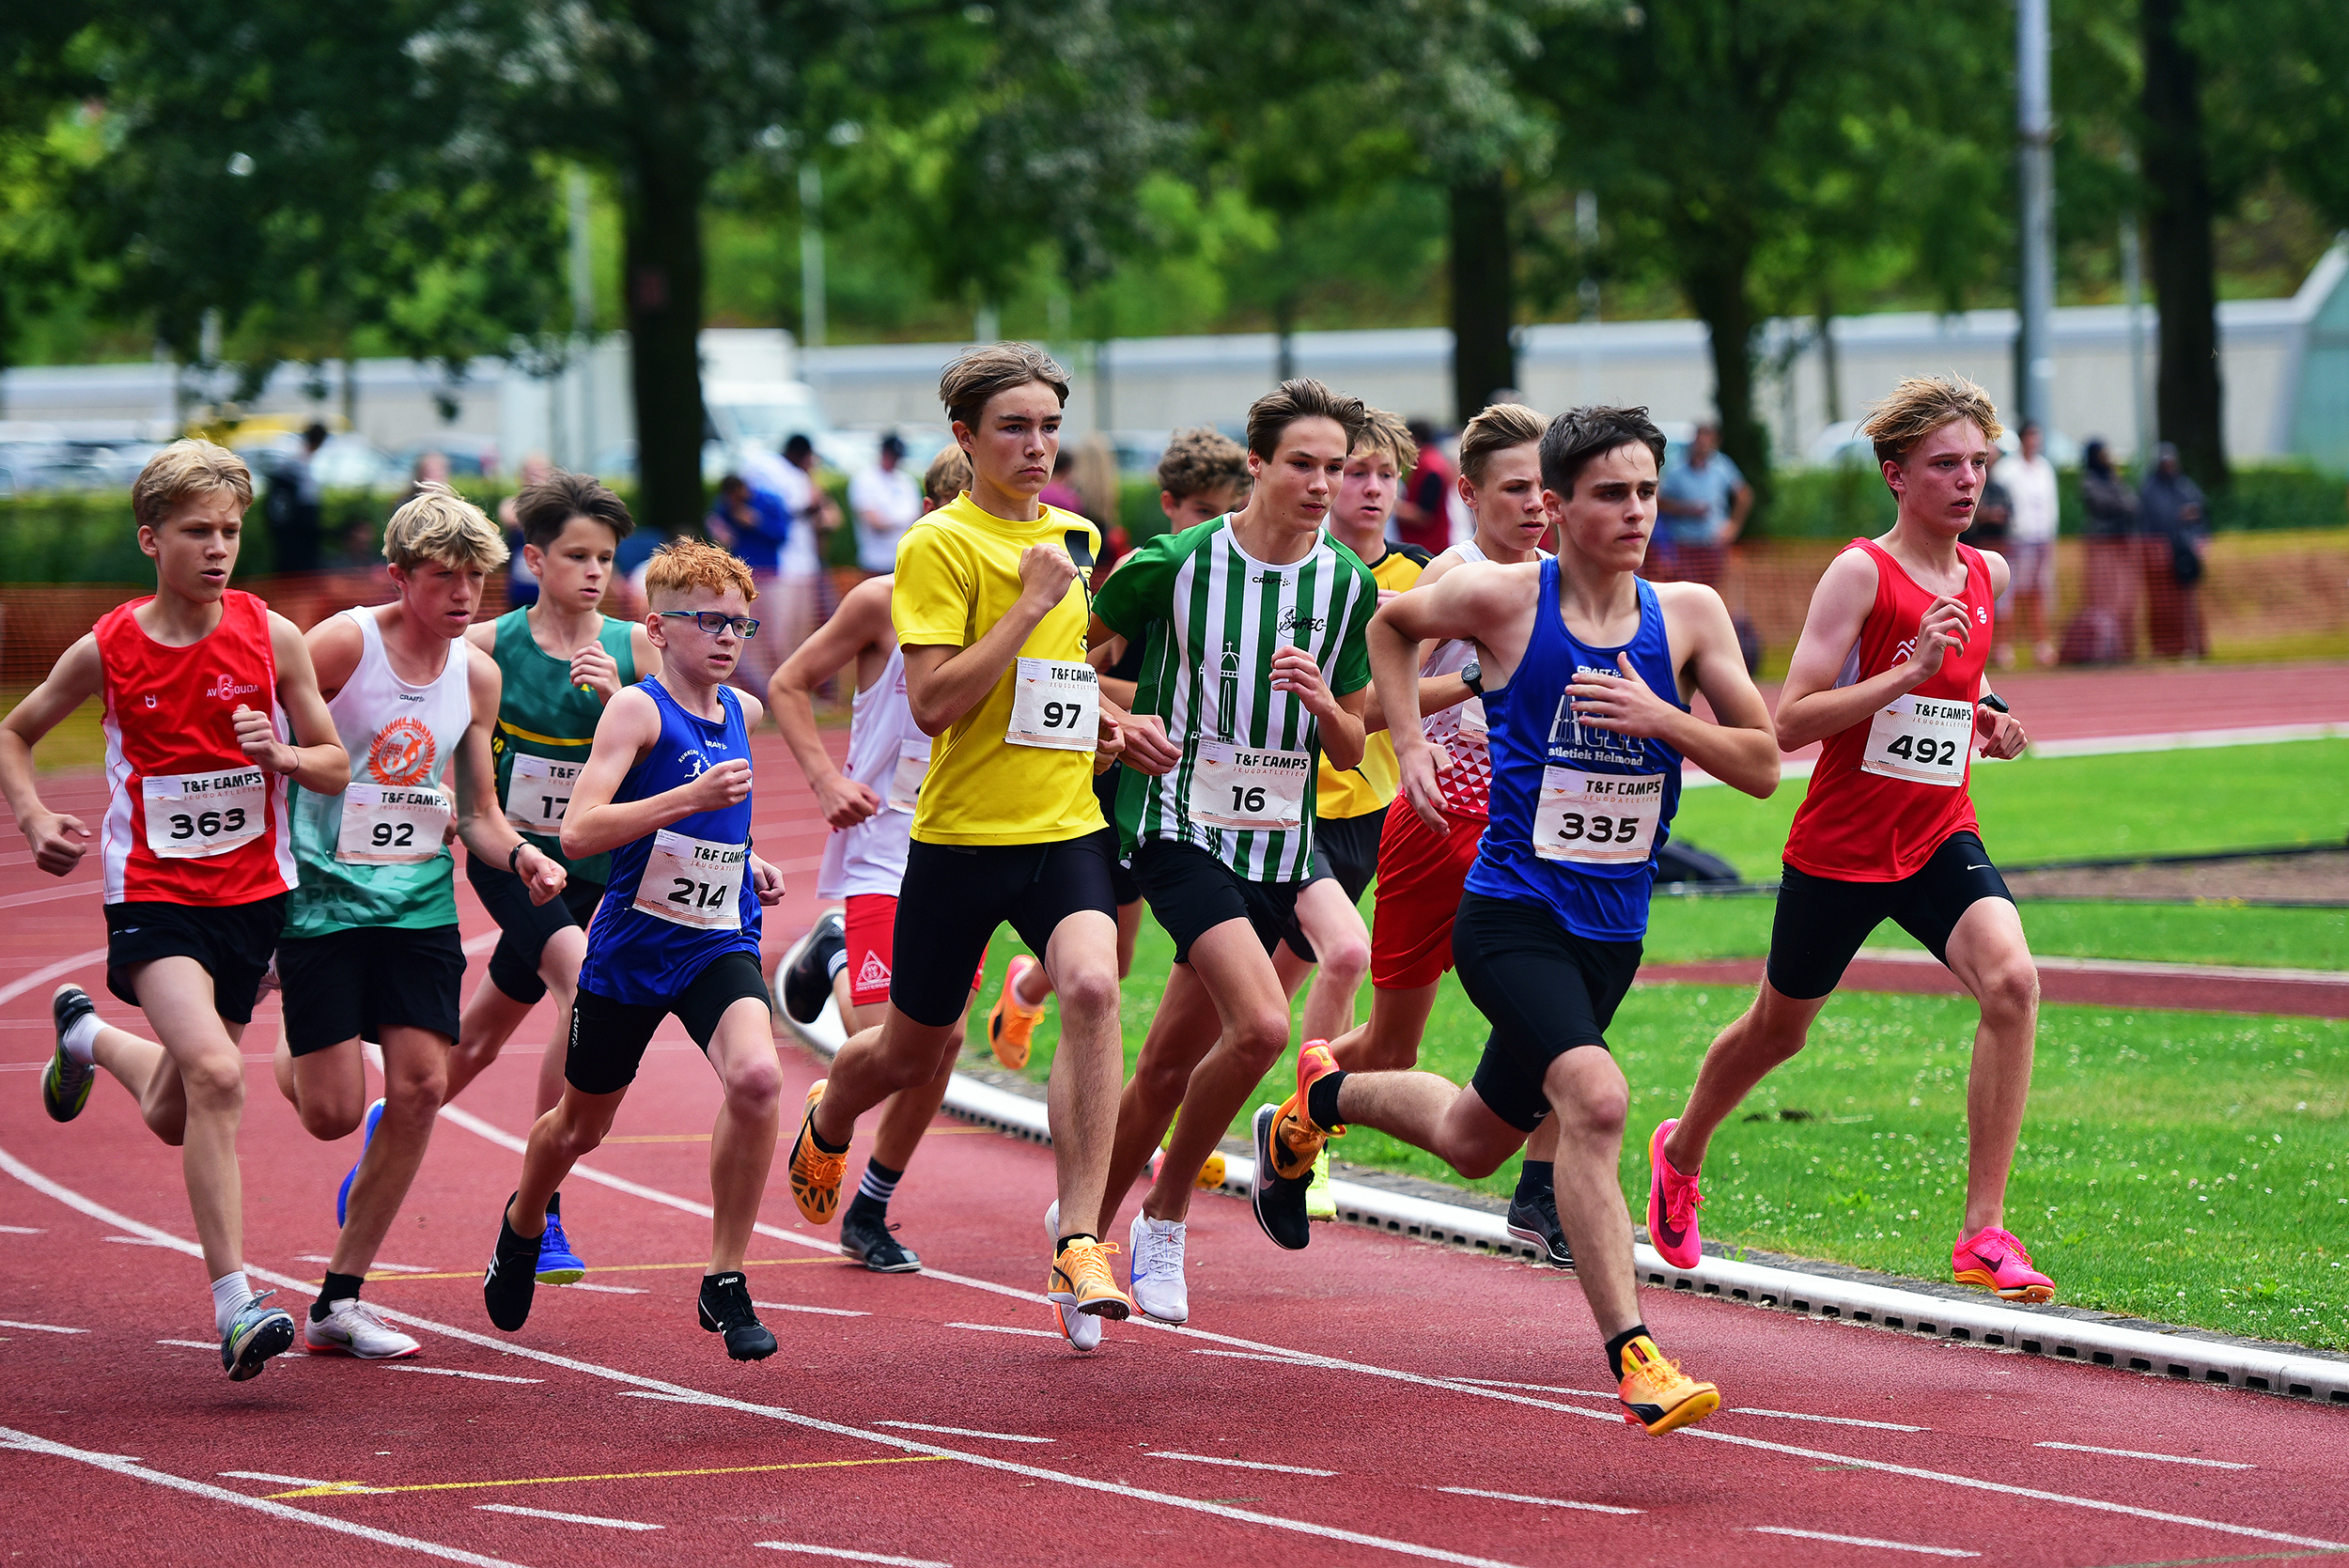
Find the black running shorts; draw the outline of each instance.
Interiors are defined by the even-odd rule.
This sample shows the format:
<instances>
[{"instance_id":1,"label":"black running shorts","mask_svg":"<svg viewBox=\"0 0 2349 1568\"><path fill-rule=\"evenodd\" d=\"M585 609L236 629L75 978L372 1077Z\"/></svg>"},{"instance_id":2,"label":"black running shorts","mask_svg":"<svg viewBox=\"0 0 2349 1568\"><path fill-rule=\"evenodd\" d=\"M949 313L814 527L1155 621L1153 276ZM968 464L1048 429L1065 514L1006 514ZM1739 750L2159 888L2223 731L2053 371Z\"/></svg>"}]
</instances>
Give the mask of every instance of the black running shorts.
<instances>
[{"instance_id":1,"label":"black running shorts","mask_svg":"<svg viewBox=\"0 0 2349 1568\"><path fill-rule=\"evenodd\" d=\"M567 1083L585 1094L609 1094L626 1089L637 1075L645 1050L663 1018L674 1013L698 1046L706 1052L725 1012L741 999L755 999L771 1010L772 1003L755 955L734 950L713 959L667 1004L629 1004L610 999L583 987L577 992L565 1070Z\"/></svg>"},{"instance_id":2,"label":"black running shorts","mask_svg":"<svg viewBox=\"0 0 2349 1568\"><path fill-rule=\"evenodd\" d=\"M1116 907L1110 876L1116 855L1113 831L1105 828L1081 837L1041 845L955 846L910 842L893 935L890 1002L919 1024L942 1029L960 1019L971 1001L971 978L997 927L1007 923L1033 953L1042 956L1055 929L1069 916L1090 910L1114 922Z\"/></svg>"},{"instance_id":3,"label":"black running shorts","mask_svg":"<svg viewBox=\"0 0 2349 1568\"><path fill-rule=\"evenodd\" d=\"M487 965L489 976L502 993L520 1003L532 1006L544 997L548 988L537 972L545 943L556 933L567 928L587 926L605 890L602 884L572 878L560 894L542 905L533 905L523 879L499 864L467 855L467 879L502 933Z\"/></svg>"},{"instance_id":4,"label":"black running shorts","mask_svg":"<svg viewBox=\"0 0 2349 1568\"><path fill-rule=\"evenodd\" d=\"M1312 951L1298 923L1294 906L1309 881L1249 882L1209 852L1187 843L1153 839L1137 848L1133 870L1155 916L1174 940L1174 961L1187 964L1192 942L1214 927L1237 920L1246 920L1268 955L1284 940L1310 962Z\"/></svg>"},{"instance_id":5,"label":"black running shorts","mask_svg":"<svg viewBox=\"0 0 2349 1568\"><path fill-rule=\"evenodd\" d=\"M282 939L277 946L287 1041L293 1055L303 1056L356 1038L381 1042L383 1029L404 1025L442 1034L453 1043L458 1034L462 979L466 963L457 925L425 928L382 927L339 930L316 937Z\"/></svg>"},{"instance_id":6,"label":"black running shorts","mask_svg":"<svg viewBox=\"0 0 2349 1568\"><path fill-rule=\"evenodd\" d=\"M1543 1083L1550 1063L1571 1049L1591 1045L1607 1049L1604 1032L1631 985L1643 950L1641 941L1601 941L1566 932L1542 906L1468 893L1461 901L1453 930L1455 965L1465 990L1492 1029L1472 1082L1488 1109L1511 1126L1530 1133L1551 1112Z\"/></svg>"},{"instance_id":7,"label":"black running shorts","mask_svg":"<svg viewBox=\"0 0 2349 1568\"><path fill-rule=\"evenodd\" d=\"M1317 819L1315 825L1315 877L1334 878L1345 889L1349 902L1358 903L1376 877L1384 825L1389 807L1383 806L1372 812L1350 817Z\"/></svg>"},{"instance_id":8,"label":"black running shorts","mask_svg":"<svg viewBox=\"0 0 2349 1568\"><path fill-rule=\"evenodd\" d=\"M1974 831L1952 834L1912 876L1895 881L1861 882L1828 879L1785 865L1776 908L1767 969L1768 983L1782 995L1800 1001L1832 993L1859 947L1881 922L1890 918L1946 965L1948 939L1964 913L1978 900L1996 897L2012 902L2014 897Z\"/></svg>"},{"instance_id":9,"label":"black running shorts","mask_svg":"<svg viewBox=\"0 0 2349 1568\"><path fill-rule=\"evenodd\" d=\"M226 1021L241 1025L251 1021L259 986L284 926L288 895L280 894L247 904L223 907L197 907L148 901L133 901L103 906L107 931L107 987L112 995L131 1006L141 1006L130 971L154 960L175 956L192 957L212 977L215 1013Z\"/></svg>"},{"instance_id":10,"label":"black running shorts","mask_svg":"<svg viewBox=\"0 0 2349 1568\"><path fill-rule=\"evenodd\" d=\"M1122 765L1113 763L1109 768L1095 777L1095 791L1099 807L1114 840L1117 816L1117 797L1124 772ZM1143 894L1128 868L1118 862L1112 849L1111 863L1111 877L1112 893L1117 908L1122 908L1142 901Z\"/></svg>"}]
</instances>

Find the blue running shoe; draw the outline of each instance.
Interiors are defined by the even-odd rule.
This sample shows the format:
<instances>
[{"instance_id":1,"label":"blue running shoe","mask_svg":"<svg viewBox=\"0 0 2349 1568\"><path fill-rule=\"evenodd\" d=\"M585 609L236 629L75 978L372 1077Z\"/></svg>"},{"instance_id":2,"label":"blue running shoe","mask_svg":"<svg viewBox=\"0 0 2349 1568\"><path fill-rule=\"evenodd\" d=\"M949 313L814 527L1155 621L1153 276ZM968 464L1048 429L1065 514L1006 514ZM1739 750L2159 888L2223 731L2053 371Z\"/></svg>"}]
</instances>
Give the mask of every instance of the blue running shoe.
<instances>
[{"instance_id":1,"label":"blue running shoe","mask_svg":"<svg viewBox=\"0 0 2349 1568\"><path fill-rule=\"evenodd\" d=\"M250 1296L237 1312L222 1338L221 1359L230 1380L242 1381L260 1375L268 1359L289 1349L295 1338L295 1326L290 1315L284 1310L262 1305L274 1292L264 1291Z\"/></svg>"},{"instance_id":2,"label":"blue running shoe","mask_svg":"<svg viewBox=\"0 0 2349 1568\"><path fill-rule=\"evenodd\" d=\"M337 1194L336 1212L338 1228L346 1223L349 1198L367 1146L371 1142L385 1110L385 1101L380 1097L368 1107L364 1123L363 1145L360 1158L343 1179Z\"/></svg>"},{"instance_id":3,"label":"blue running shoe","mask_svg":"<svg viewBox=\"0 0 2349 1568\"><path fill-rule=\"evenodd\" d=\"M550 1207L545 1231L540 1240L535 1277L538 1282L556 1285L567 1285L578 1282L586 1271L583 1262L573 1250L568 1240L559 1208Z\"/></svg>"}]
</instances>

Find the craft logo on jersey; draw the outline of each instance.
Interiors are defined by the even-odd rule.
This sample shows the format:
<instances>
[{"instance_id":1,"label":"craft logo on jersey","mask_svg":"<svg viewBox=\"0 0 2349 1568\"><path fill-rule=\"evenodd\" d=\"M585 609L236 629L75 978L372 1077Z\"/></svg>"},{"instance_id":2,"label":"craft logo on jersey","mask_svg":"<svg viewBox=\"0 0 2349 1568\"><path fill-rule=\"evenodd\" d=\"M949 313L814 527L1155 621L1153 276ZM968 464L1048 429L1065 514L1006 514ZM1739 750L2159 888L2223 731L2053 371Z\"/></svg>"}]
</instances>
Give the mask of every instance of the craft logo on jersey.
<instances>
[{"instance_id":1,"label":"craft logo on jersey","mask_svg":"<svg viewBox=\"0 0 2349 1568\"><path fill-rule=\"evenodd\" d=\"M232 700L238 697L257 693L260 690L259 684L237 684L227 674L221 674L214 676L211 684L205 688L203 695L223 700Z\"/></svg>"},{"instance_id":2,"label":"craft logo on jersey","mask_svg":"<svg viewBox=\"0 0 2349 1568\"><path fill-rule=\"evenodd\" d=\"M430 728L417 718L402 716L378 731L368 752L367 768L370 778L381 784L415 785L429 783L436 771L436 746Z\"/></svg>"}]
</instances>

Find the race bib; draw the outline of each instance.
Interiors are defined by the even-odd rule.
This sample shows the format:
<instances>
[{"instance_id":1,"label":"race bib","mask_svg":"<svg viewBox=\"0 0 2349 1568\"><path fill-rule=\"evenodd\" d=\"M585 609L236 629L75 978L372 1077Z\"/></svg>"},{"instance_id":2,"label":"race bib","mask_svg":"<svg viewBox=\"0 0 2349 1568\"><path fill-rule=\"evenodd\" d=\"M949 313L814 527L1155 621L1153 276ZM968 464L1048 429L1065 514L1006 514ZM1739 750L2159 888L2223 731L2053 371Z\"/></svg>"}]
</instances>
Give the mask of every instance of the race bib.
<instances>
[{"instance_id":1,"label":"race bib","mask_svg":"<svg viewBox=\"0 0 2349 1568\"><path fill-rule=\"evenodd\" d=\"M750 851L748 843L724 844L700 840L667 830L657 831L632 905L635 909L676 924L706 930L732 930L739 928L739 901Z\"/></svg>"},{"instance_id":2,"label":"race bib","mask_svg":"<svg viewBox=\"0 0 2349 1568\"><path fill-rule=\"evenodd\" d=\"M1534 823L1533 848L1540 859L1592 864L1641 863L1650 857L1661 816L1665 780L1663 775L1591 774L1558 765L1546 766Z\"/></svg>"},{"instance_id":3,"label":"race bib","mask_svg":"<svg viewBox=\"0 0 2349 1568\"><path fill-rule=\"evenodd\" d=\"M1188 808L1190 820L1213 828L1245 831L1294 831L1301 824L1304 793L1313 786L1315 775L1312 755L1306 752L1246 750L1222 741L1203 739L1197 744Z\"/></svg>"},{"instance_id":4,"label":"race bib","mask_svg":"<svg viewBox=\"0 0 2349 1568\"><path fill-rule=\"evenodd\" d=\"M1875 714L1861 761L1861 771L1941 787L1955 787L1963 782L1974 727L1974 710L1971 703L1917 696L1912 693L1901 696Z\"/></svg>"},{"instance_id":5,"label":"race bib","mask_svg":"<svg viewBox=\"0 0 2349 1568\"><path fill-rule=\"evenodd\" d=\"M1008 744L1092 753L1097 742L1097 676L1083 661L1065 662L1022 657L1017 660L1013 711L1004 736Z\"/></svg>"},{"instance_id":6,"label":"race bib","mask_svg":"<svg viewBox=\"0 0 2349 1568\"><path fill-rule=\"evenodd\" d=\"M919 741L901 741L898 758L891 778L886 801L888 809L910 814L914 811L931 757L932 741L926 737Z\"/></svg>"},{"instance_id":7,"label":"race bib","mask_svg":"<svg viewBox=\"0 0 2349 1568\"><path fill-rule=\"evenodd\" d=\"M1470 696L1458 707L1458 728L1461 735L1471 737L1476 745L1483 746L1487 744L1488 725L1486 714L1481 696Z\"/></svg>"},{"instance_id":8,"label":"race bib","mask_svg":"<svg viewBox=\"0 0 2349 1568\"><path fill-rule=\"evenodd\" d=\"M335 851L336 861L355 864L412 863L429 860L443 853L445 831L453 814L448 799L436 788L386 785L351 782L342 795L342 813Z\"/></svg>"},{"instance_id":9,"label":"race bib","mask_svg":"<svg viewBox=\"0 0 2349 1568\"><path fill-rule=\"evenodd\" d=\"M148 846L160 859L202 858L227 852L259 836L265 826L269 774L265 769L249 766L211 774L143 777L142 787Z\"/></svg>"},{"instance_id":10,"label":"race bib","mask_svg":"<svg viewBox=\"0 0 2349 1568\"><path fill-rule=\"evenodd\" d=\"M550 838L558 837L574 784L584 764L567 762L516 753L509 777L503 810L515 830Z\"/></svg>"}]
</instances>

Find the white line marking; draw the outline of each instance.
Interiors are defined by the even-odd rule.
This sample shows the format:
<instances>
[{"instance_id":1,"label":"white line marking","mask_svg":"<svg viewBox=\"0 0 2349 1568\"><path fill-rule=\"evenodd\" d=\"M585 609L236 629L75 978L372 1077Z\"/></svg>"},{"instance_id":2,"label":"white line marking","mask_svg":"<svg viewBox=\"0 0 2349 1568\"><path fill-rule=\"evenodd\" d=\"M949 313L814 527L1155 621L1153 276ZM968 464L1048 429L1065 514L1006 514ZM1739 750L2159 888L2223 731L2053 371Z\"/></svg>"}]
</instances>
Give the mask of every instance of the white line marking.
<instances>
[{"instance_id":1,"label":"white line marking","mask_svg":"<svg viewBox=\"0 0 2349 1568\"><path fill-rule=\"evenodd\" d=\"M381 1270L397 1273L427 1273L436 1271L426 1265L407 1265L377 1260L368 1265L369 1271ZM329 1265L334 1261L331 1256L319 1254L298 1254L296 1260Z\"/></svg>"},{"instance_id":2,"label":"white line marking","mask_svg":"<svg viewBox=\"0 0 2349 1568\"><path fill-rule=\"evenodd\" d=\"M1194 1348L1190 1353L1203 1356L1247 1359L1267 1362L1294 1364L1296 1358L1285 1354L1270 1354L1206 1348Z\"/></svg>"},{"instance_id":3,"label":"white line marking","mask_svg":"<svg viewBox=\"0 0 2349 1568\"><path fill-rule=\"evenodd\" d=\"M198 1349L217 1353L220 1347L217 1343L180 1339L163 1339L155 1342L162 1345Z\"/></svg>"},{"instance_id":4,"label":"white line marking","mask_svg":"<svg viewBox=\"0 0 2349 1568\"><path fill-rule=\"evenodd\" d=\"M1787 1412L1750 1407L1739 1407L1730 1410L1730 1414L1750 1415L1912 1433L1932 1430L1922 1426L1804 1413Z\"/></svg>"},{"instance_id":5,"label":"white line marking","mask_svg":"<svg viewBox=\"0 0 2349 1568\"><path fill-rule=\"evenodd\" d=\"M241 1470L217 1472L222 1478L249 1480L282 1484L294 1487L324 1487L339 1484L332 1482L264 1472Z\"/></svg>"},{"instance_id":6,"label":"white line marking","mask_svg":"<svg viewBox=\"0 0 2349 1568\"><path fill-rule=\"evenodd\" d=\"M1754 1532L1954 1558L1972 1558L1981 1555L1976 1552L1879 1539L1778 1527L1750 1527Z\"/></svg>"},{"instance_id":7,"label":"white line marking","mask_svg":"<svg viewBox=\"0 0 2349 1568\"><path fill-rule=\"evenodd\" d=\"M478 1372L403 1363L391 1366L387 1371L410 1374L440 1375L508 1384L537 1384L541 1379L482 1373Z\"/></svg>"},{"instance_id":8,"label":"white line marking","mask_svg":"<svg viewBox=\"0 0 2349 1568\"><path fill-rule=\"evenodd\" d=\"M8 1320L0 1320L0 1328L7 1328L63 1334L79 1334L90 1332L86 1328L64 1327L37 1323Z\"/></svg>"},{"instance_id":9,"label":"white line marking","mask_svg":"<svg viewBox=\"0 0 2349 1568\"><path fill-rule=\"evenodd\" d=\"M1641 1514L1644 1511L1639 1509L1465 1487L1447 1486L1435 1488L1440 1492L1544 1506L1623 1515Z\"/></svg>"},{"instance_id":10,"label":"white line marking","mask_svg":"<svg viewBox=\"0 0 2349 1568\"><path fill-rule=\"evenodd\" d=\"M2044 1448L2201 1467L2238 1470L2255 1468L2251 1464L2222 1461L2198 1457L2180 1456L2052 1441L2040 1441L2033 1446Z\"/></svg>"},{"instance_id":11,"label":"white line marking","mask_svg":"<svg viewBox=\"0 0 2349 1568\"><path fill-rule=\"evenodd\" d=\"M45 1234L41 1228L8 1225L0 1225L0 1234L26 1235Z\"/></svg>"},{"instance_id":12,"label":"white line marking","mask_svg":"<svg viewBox=\"0 0 2349 1568\"><path fill-rule=\"evenodd\" d=\"M66 977L82 969L101 961L107 956L107 950L101 947L52 964L0 987L0 1006L50 981Z\"/></svg>"},{"instance_id":13,"label":"white line marking","mask_svg":"<svg viewBox=\"0 0 2349 1568\"><path fill-rule=\"evenodd\" d=\"M502 1503L474 1504L477 1511L619 1529L647 1531L665 1529L662 1525L630 1520L552 1511Z\"/></svg>"},{"instance_id":14,"label":"white line marking","mask_svg":"<svg viewBox=\"0 0 2349 1568\"><path fill-rule=\"evenodd\" d=\"M169 1244L144 1237L124 1235L109 1235L102 1238L106 1242L117 1244L146 1246L165 1246Z\"/></svg>"},{"instance_id":15,"label":"white line marking","mask_svg":"<svg viewBox=\"0 0 2349 1568\"><path fill-rule=\"evenodd\" d=\"M1440 1380L1448 1383L1470 1385L1479 1388L1517 1389L1590 1398L1619 1399L1618 1391L1583 1389L1563 1387L1537 1385L1528 1383L1465 1377L1453 1377Z\"/></svg>"},{"instance_id":16,"label":"white line marking","mask_svg":"<svg viewBox=\"0 0 2349 1568\"><path fill-rule=\"evenodd\" d=\"M1016 1327L962 1322L948 1322L944 1327L960 1329L1037 1337L1057 1340L1065 1339L1064 1335L1057 1332Z\"/></svg>"},{"instance_id":17,"label":"white line marking","mask_svg":"<svg viewBox=\"0 0 2349 1568\"><path fill-rule=\"evenodd\" d=\"M1231 1467L1317 1477L1332 1477L1339 1473L1330 1470L1166 1451L1147 1451L1147 1456Z\"/></svg>"},{"instance_id":18,"label":"white line marking","mask_svg":"<svg viewBox=\"0 0 2349 1568\"><path fill-rule=\"evenodd\" d=\"M1049 1437L1006 1434L957 1427L899 1421L875 1421L875 1426L920 1431L975 1438L1032 1444L1048 1444L1056 1441Z\"/></svg>"},{"instance_id":19,"label":"white line marking","mask_svg":"<svg viewBox=\"0 0 2349 1568\"><path fill-rule=\"evenodd\" d=\"M620 1391L620 1397L631 1397L684 1404L704 1404L702 1396L678 1394L643 1389L626 1389Z\"/></svg>"},{"instance_id":20,"label":"white line marking","mask_svg":"<svg viewBox=\"0 0 2349 1568\"><path fill-rule=\"evenodd\" d=\"M2202 731L2087 737L2031 743L2030 754L2042 758L2120 754L2193 749L2207 749L2332 738L2349 734L2349 726L2333 722L2245 727ZM1781 780L1809 779L1816 763L1808 759L1783 765ZM1692 768L1684 772L1683 789L1717 784L1721 781ZM1996 759L1977 757L1976 762L1990 763Z\"/></svg>"},{"instance_id":21,"label":"white line marking","mask_svg":"<svg viewBox=\"0 0 2349 1568\"><path fill-rule=\"evenodd\" d=\"M646 1288L618 1286L583 1282L575 1282L568 1285L553 1287L593 1293L635 1295L649 1294Z\"/></svg>"},{"instance_id":22,"label":"white line marking","mask_svg":"<svg viewBox=\"0 0 2349 1568\"><path fill-rule=\"evenodd\" d=\"M770 1541L754 1543L756 1546L779 1551L888 1565L894 1568L952 1568L951 1563L811 1545Z\"/></svg>"},{"instance_id":23,"label":"white line marking","mask_svg":"<svg viewBox=\"0 0 2349 1568\"><path fill-rule=\"evenodd\" d=\"M765 1301L754 1301L754 1308L851 1318L871 1315L869 1312L811 1305Z\"/></svg>"},{"instance_id":24,"label":"white line marking","mask_svg":"<svg viewBox=\"0 0 2349 1568\"><path fill-rule=\"evenodd\" d=\"M117 1474L302 1524L481 1568L517 1568L501 1560L289 1506L181 1477L117 1456L82 1450L7 1427L0 1427L0 1447L83 1463Z\"/></svg>"}]
</instances>

